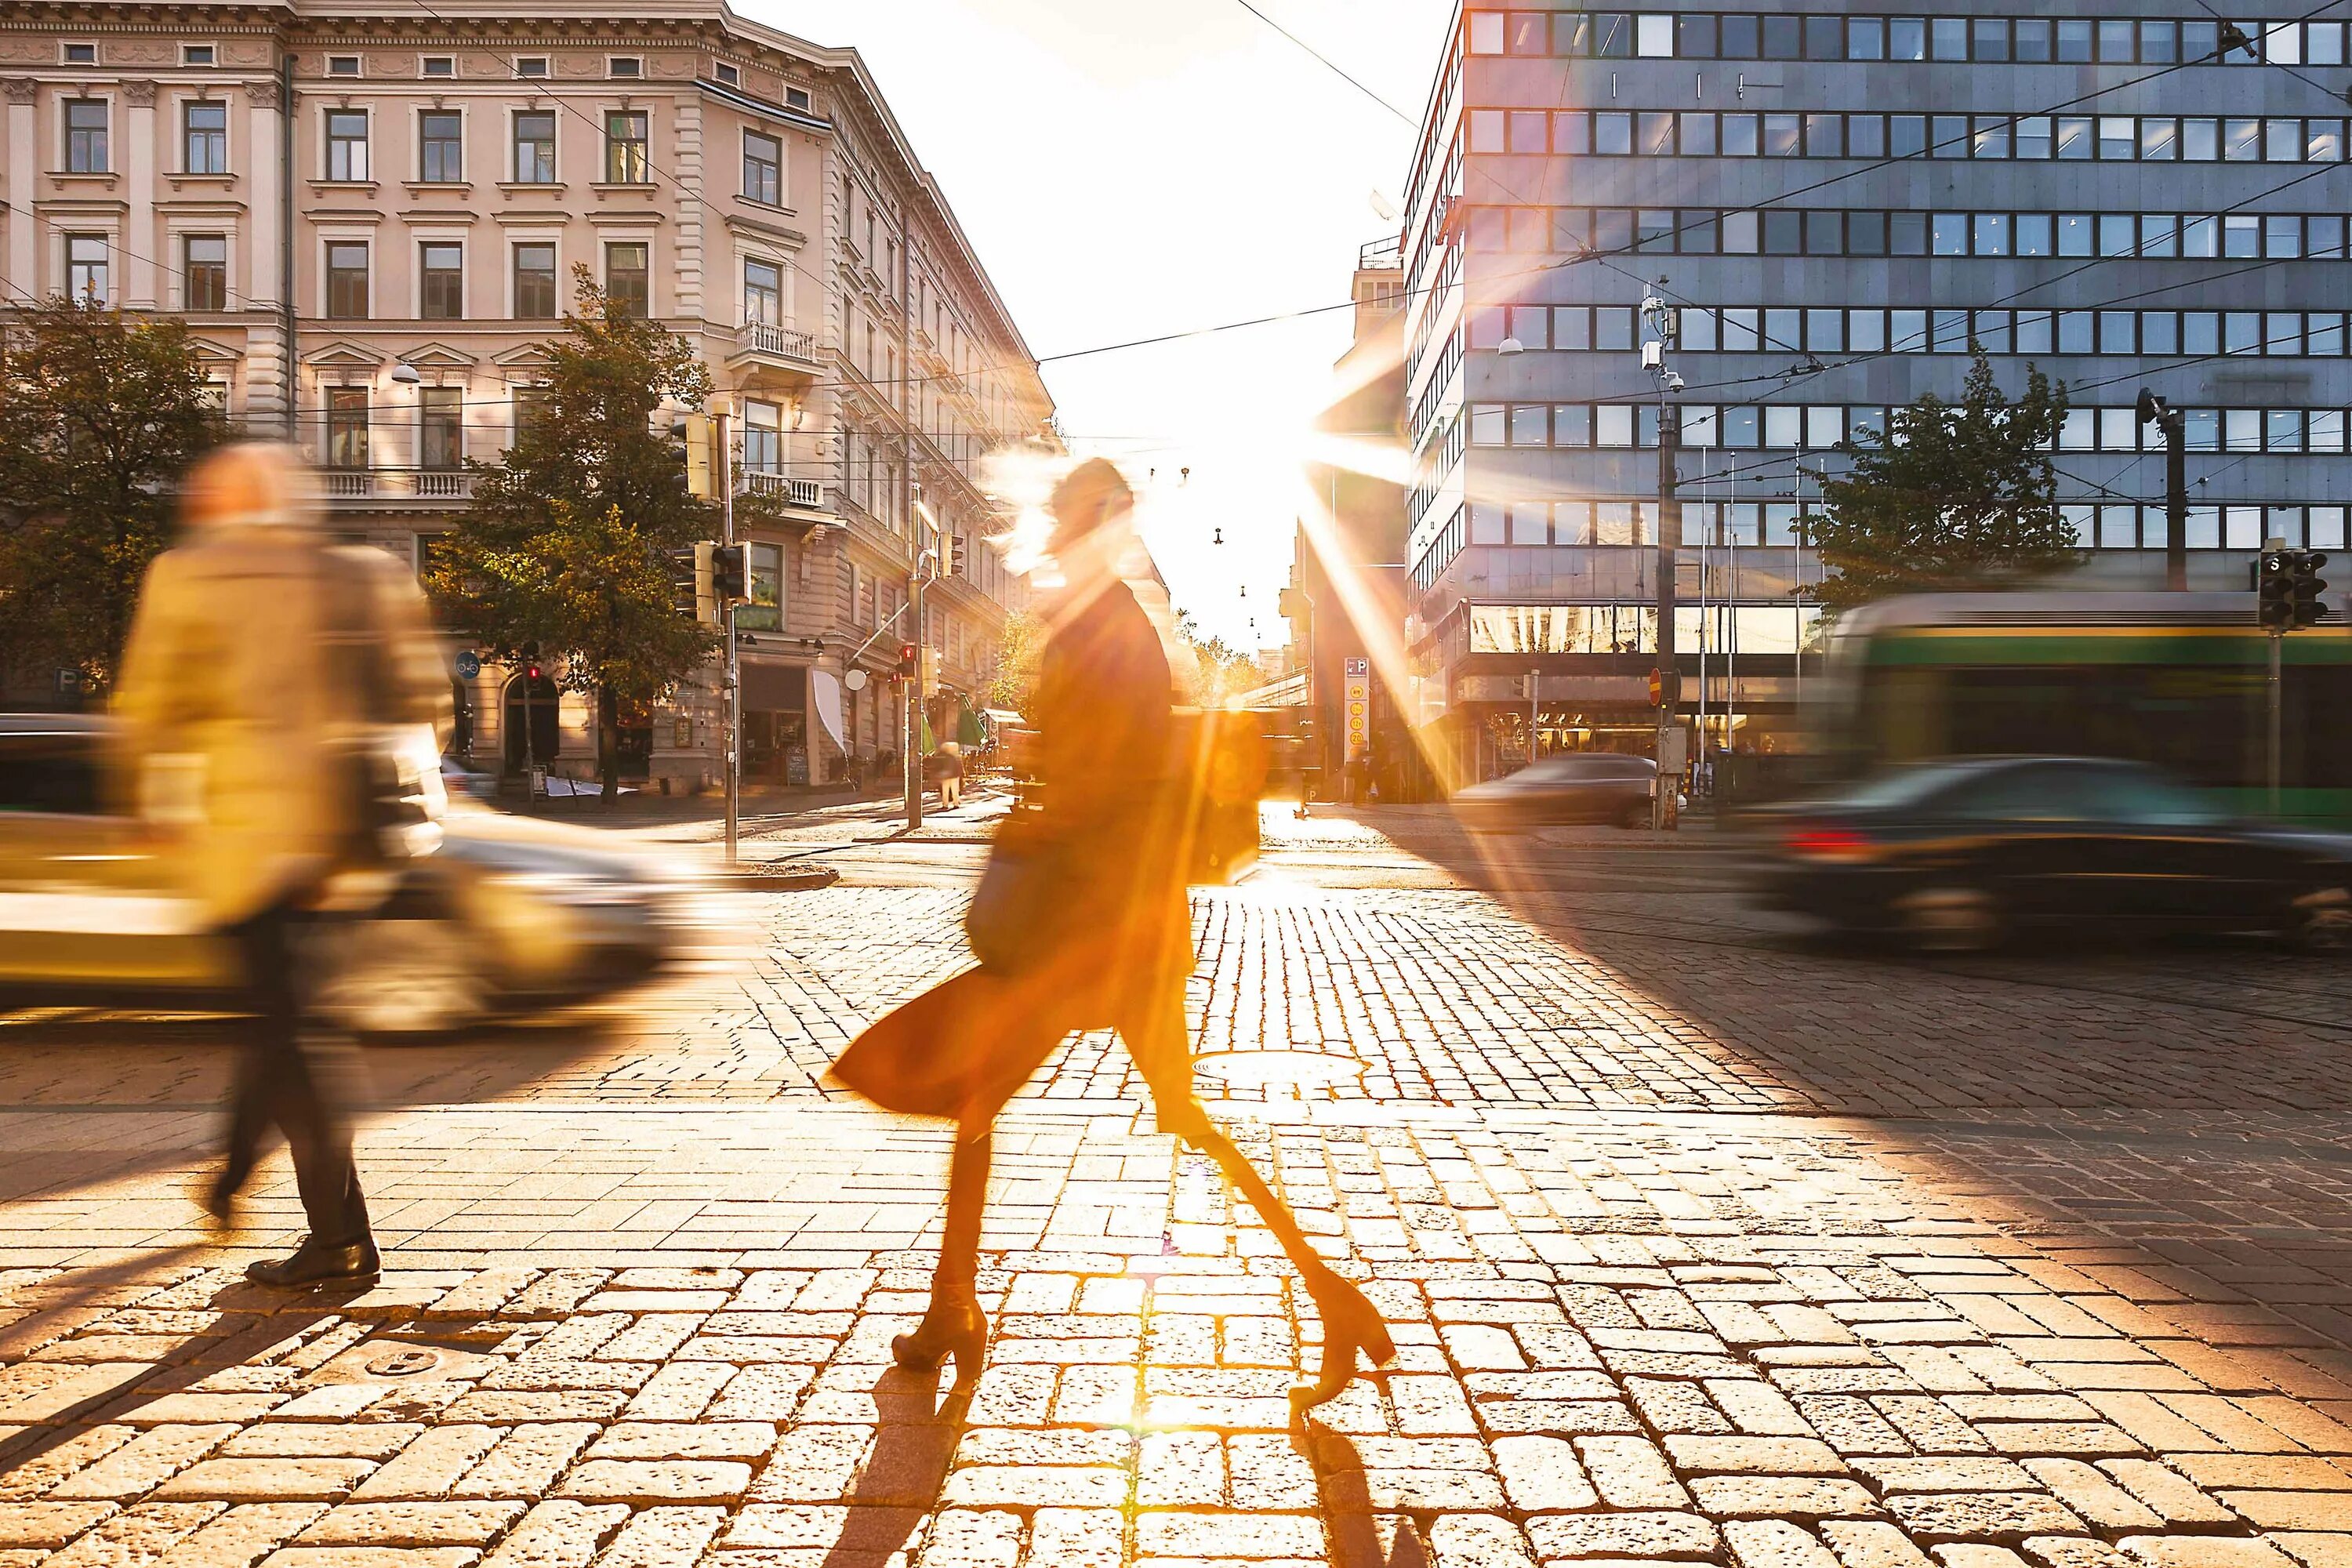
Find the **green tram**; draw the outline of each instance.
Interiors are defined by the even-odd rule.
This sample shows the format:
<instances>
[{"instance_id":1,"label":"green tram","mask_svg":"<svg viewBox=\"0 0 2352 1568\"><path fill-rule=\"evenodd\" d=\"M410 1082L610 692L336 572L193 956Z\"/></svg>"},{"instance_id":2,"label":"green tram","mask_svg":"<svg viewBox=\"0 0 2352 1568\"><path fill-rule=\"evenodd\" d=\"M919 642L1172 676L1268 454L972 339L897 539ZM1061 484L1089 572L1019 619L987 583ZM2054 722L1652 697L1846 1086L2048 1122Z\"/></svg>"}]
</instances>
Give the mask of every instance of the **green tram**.
<instances>
[{"instance_id":1,"label":"green tram","mask_svg":"<svg viewBox=\"0 0 2352 1568\"><path fill-rule=\"evenodd\" d=\"M2267 782L2269 635L2257 626L2252 593L2032 592L1923 595L1879 604L1842 616L1829 642L1826 679L1812 696L1821 763L1840 777L1887 764L1955 755L2036 753L2106 756L2147 761L2220 793L2250 816L2264 811ZM2352 823L2352 632L2342 595L2329 595L2329 621L2284 638L2282 682L2282 815L2318 822Z\"/></svg>"}]
</instances>

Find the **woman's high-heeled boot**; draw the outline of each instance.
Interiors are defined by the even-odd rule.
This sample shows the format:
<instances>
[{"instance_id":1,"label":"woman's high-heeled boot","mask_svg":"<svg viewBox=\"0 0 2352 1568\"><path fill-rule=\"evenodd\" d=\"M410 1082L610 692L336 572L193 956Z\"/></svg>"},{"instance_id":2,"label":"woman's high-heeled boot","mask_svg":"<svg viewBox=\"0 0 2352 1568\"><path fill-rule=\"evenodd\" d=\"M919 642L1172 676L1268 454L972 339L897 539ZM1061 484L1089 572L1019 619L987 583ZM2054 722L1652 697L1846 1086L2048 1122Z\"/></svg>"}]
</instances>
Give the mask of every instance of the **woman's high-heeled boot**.
<instances>
[{"instance_id":1,"label":"woman's high-heeled boot","mask_svg":"<svg viewBox=\"0 0 2352 1568\"><path fill-rule=\"evenodd\" d=\"M1301 1413L1338 1397L1357 1373L1359 1352L1377 1369L1395 1359L1395 1346L1375 1306L1357 1287L1324 1268L1307 1273L1304 1283L1317 1306L1323 1331L1321 1363L1316 1384L1295 1386L1288 1394L1295 1413Z\"/></svg>"},{"instance_id":2,"label":"woman's high-heeled boot","mask_svg":"<svg viewBox=\"0 0 2352 1568\"><path fill-rule=\"evenodd\" d=\"M935 1299L916 1331L896 1336L892 1342L893 1358L898 1366L910 1372L935 1373L944 1360L953 1357L958 1385L971 1383L980 1375L984 1360L989 1326L984 1314L973 1300L948 1300Z\"/></svg>"}]
</instances>

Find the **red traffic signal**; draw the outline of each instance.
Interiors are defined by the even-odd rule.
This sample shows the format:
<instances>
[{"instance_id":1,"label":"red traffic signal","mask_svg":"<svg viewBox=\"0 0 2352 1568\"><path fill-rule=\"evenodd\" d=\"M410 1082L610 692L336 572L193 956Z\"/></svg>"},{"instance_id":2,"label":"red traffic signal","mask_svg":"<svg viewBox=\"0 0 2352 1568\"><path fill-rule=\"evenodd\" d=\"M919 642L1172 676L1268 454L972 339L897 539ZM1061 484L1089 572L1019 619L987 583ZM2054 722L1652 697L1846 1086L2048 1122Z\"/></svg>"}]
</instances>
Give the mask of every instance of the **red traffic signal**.
<instances>
[{"instance_id":1,"label":"red traffic signal","mask_svg":"<svg viewBox=\"0 0 2352 1568\"><path fill-rule=\"evenodd\" d=\"M912 643L901 643L898 647L898 657L894 673L898 678L910 679L919 674L918 646Z\"/></svg>"}]
</instances>

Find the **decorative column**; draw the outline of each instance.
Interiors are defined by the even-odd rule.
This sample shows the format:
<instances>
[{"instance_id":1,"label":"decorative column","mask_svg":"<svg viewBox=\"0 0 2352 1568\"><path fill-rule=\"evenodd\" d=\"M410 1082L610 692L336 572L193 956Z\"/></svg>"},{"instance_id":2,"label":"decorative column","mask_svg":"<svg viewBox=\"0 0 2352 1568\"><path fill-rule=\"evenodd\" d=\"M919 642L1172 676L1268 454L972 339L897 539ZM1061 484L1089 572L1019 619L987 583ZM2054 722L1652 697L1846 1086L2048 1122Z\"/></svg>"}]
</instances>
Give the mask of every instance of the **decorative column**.
<instances>
[{"instance_id":1,"label":"decorative column","mask_svg":"<svg viewBox=\"0 0 2352 1568\"><path fill-rule=\"evenodd\" d=\"M6 196L11 205L5 218L7 237L6 273L10 286L6 293L11 301L21 303L26 296L41 296L47 292L37 260L37 224L31 213L36 197L37 140L36 110L38 83L31 78L12 76L5 81L6 106Z\"/></svg>"},{"instance_id":2,"label":"decorative column","mask_svg":"<svg viewBox=\"0 0 2352 1568\"><path fill-rule=\"evenodd\" d=\"M169 258L160 257L156 246L155 211L157 141L156 112L157 84L151 80L124 80L121 92L127 108L125 174L127 206L121 248L124 280L122 304L133 310L155 310L164 298L166 279L159 275L159 264L169 267Z\"/></svg>"},{"instance_id":3,"label":"decorative column","mask_svg":"<svg viewBox=\"0 0 2352 1568\"><path fill-rule=\"evenodd\" d=\"M249 166L244 174L247 219L241 243L245 285L239 307L247 314L246 409L251 424L261 426L270 417L282 417L298 368L288 361L277 313L289 281L281 279L280 190L284 127L279 110L279 85L274 79L247 81Z\"/></svg>"}]
</instances>

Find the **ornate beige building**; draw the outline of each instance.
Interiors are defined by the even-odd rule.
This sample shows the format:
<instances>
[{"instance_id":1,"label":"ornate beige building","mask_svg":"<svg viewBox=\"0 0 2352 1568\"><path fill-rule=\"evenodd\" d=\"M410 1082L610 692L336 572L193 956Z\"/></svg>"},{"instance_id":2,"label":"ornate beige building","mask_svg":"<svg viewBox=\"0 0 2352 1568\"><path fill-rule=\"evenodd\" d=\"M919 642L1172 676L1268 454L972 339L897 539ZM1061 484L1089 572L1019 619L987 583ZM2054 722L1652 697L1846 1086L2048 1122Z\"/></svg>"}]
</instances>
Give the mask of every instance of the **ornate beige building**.
<instances>
[{"instance_id":1,"label":"ornate beige building","mask_svg":"<svg viewBox=\"0 0 2352 1568\"><path fill-rule=\"evenodd\" d=\"M785 523L748 531L757 603L740 613L746 776L792 784L840 778L849 754L894 752L898 712L889 680L919 531L913 498L965 540L963 574L932 586L926 633L943 688L975 692L1022 590L980 538L996 526L976 475L983 452L1050 431L1051 405L1026 344L859 57L744 21L715 0L671 0L592 12L310 4L35 5L1 0L0 254L9 301L68 292L188 317L233 415L256 434L289 433L322 465L338 526L418 562L469 494L466 458L494 462L528 411L543 342L572 301L575 265L700 345L733 417L739 487L782 494ZM716 689L709 681L625 727L625 751L665 787L699 787L719 772ZM522 754L521 680L495 668L465 683L477 759L512 765ZM588 771L587 708L566 696L553 735L559 771ZM841 682L853 662L875 678L856 693Z\"/></svg>"}]
</instances>

